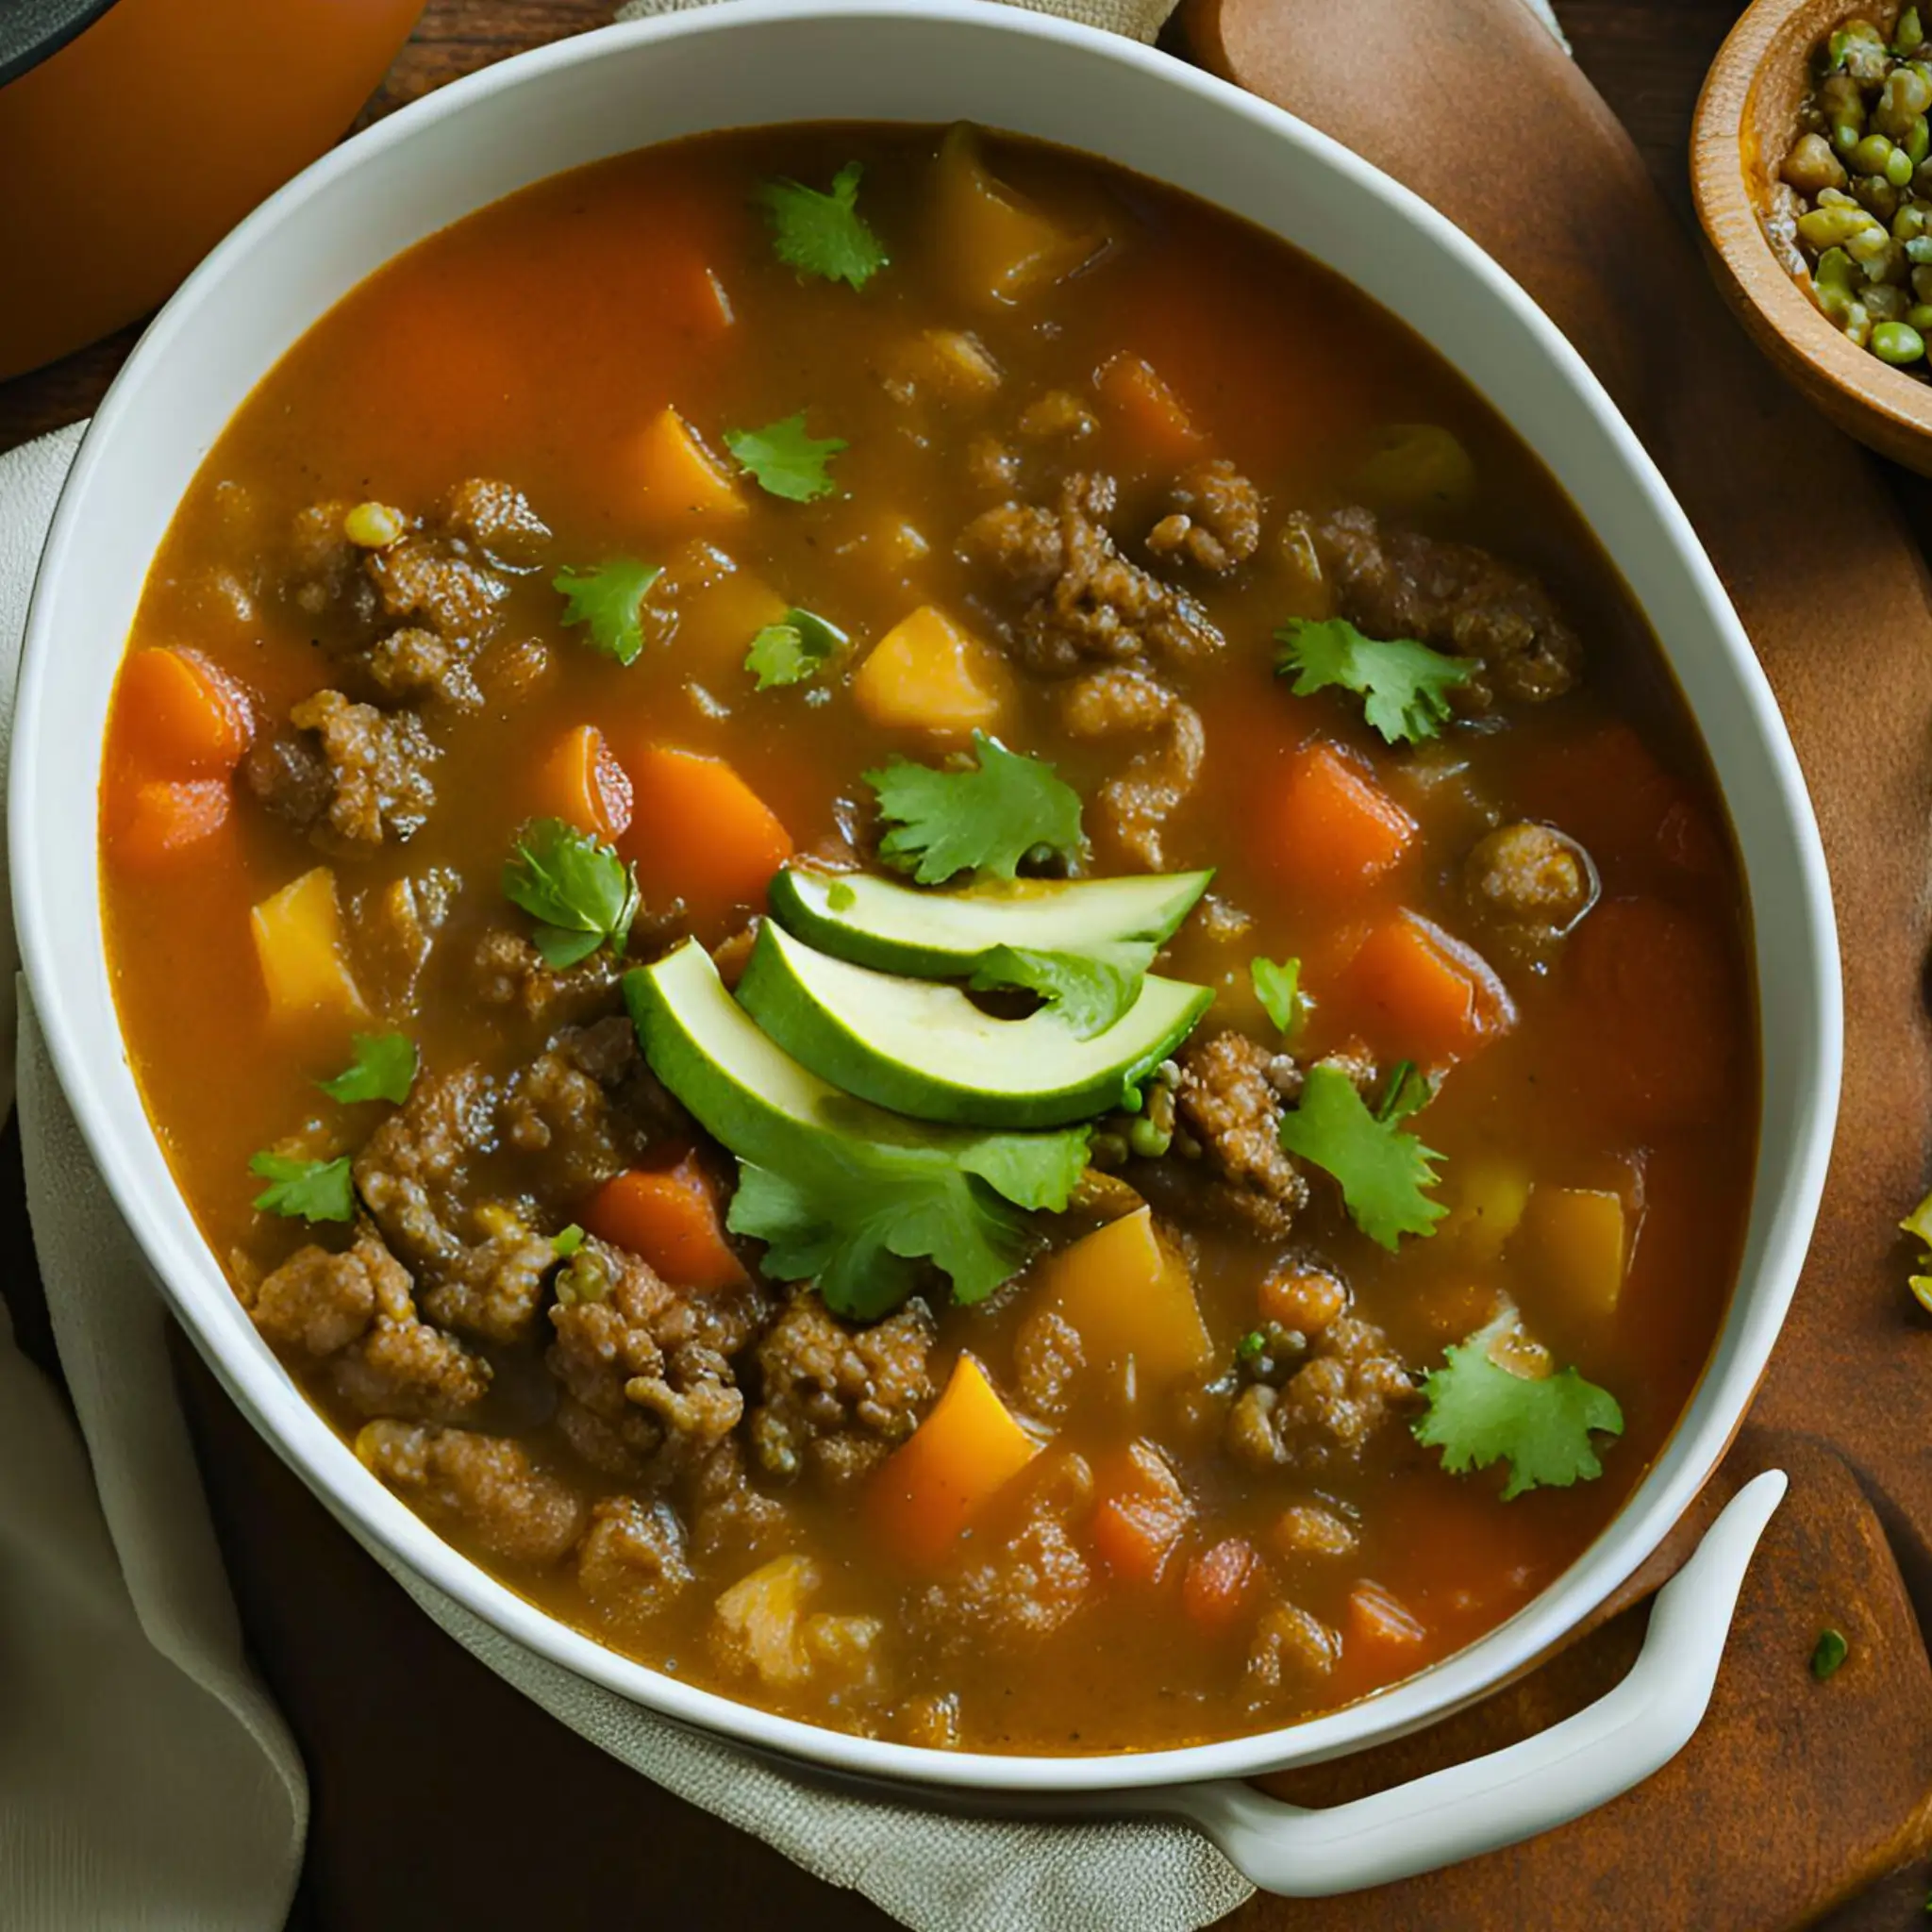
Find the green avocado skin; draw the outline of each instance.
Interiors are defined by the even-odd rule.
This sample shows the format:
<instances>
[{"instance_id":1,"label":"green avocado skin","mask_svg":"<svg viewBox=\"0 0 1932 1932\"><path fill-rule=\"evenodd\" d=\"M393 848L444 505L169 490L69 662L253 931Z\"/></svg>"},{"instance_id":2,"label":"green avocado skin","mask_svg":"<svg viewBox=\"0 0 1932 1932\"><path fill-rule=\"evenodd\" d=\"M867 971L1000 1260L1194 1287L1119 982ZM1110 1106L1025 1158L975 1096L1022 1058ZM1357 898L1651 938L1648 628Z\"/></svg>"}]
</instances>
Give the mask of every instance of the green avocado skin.
<instances>
[{"instance_id":1,"label":"green avocado skin","mask_svg":"<svg viewBox=\"0 0 1932 1932\"><path fill-rule=\"evenodd\" d=\"M1210 989L1149 976L1134 1009L1101 1035L1072 1052L1072 1067L1053 1068L1050 1058L1038 1051L1052 1023L1042 1019L995 1024L1012 1028L1011 1043L988 1042L970 1078L955 1077L867 1038L867 1018L909 990L928 1000L940 990L841 962L832 962L839 982L859 996L835 1008L800 976L816 958L809 947L766 924L736 991L738 1002L772 1041L824 1080L891 1112L928 1122L1000 1129L1045 1129L1090 1120L1117 1107L1192 1030L1213 998ZM932 1025L933 1061L960 1060L960 1043ZM1033 1078L1042 1068L1059 1078Z\"/></svg>"}]
</instances>

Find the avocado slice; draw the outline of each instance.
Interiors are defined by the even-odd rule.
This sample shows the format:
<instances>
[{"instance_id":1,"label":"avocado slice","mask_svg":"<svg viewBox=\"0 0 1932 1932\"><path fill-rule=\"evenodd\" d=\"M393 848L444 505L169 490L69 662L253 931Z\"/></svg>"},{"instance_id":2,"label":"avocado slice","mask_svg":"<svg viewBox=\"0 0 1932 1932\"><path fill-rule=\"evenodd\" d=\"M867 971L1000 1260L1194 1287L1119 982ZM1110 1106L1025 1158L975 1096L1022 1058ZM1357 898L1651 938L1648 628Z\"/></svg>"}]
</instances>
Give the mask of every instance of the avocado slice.
<instances>
[{"instance_id":1,"label":"avocado slice","mask_svg":"<svg viewBox=\"0 0 1932 1932\"><path fill-rule=\"evenodd\" d=\"M1165 942L1197 902L1214 874L1209 871L1067 881L1022 879L983 884L959 891L910 888L874 875L794 867L779 872L769 890L770 910L780 925L825 954L879 971L919 977L967 977L987 953L1001 946L1045 952L1087 953L1121 941Z\"/></svg>"},{"instance_id":2,"label":"avocado slice","mask_svg":"<svg viewBox=\"0 0 1932 1932\"><path fill-rule=\"evenodd\" d=\"M724 987L707 951L690 940L659 960L625 974L625 1000L652 1071L714 1138L744 1162L808 1177L816 1171L848 1177L871 1147L932 1158L975 1175L1020 1208L1061 1211L1085 1165L1085 1134L1020 1137L983 1133L897 1117L831 1085L802 1066L764 1033Z\"/></svg>"},{"instance_id":3,"label":"avocado slice","mask_svg":"<svg viewBox=\"0 0 1932 1932\"><path fill-rule=\"evenodd\" d=\"M769 920L762 925L738 991L738 1000L768 1036L807 1068L870 1102L922 1120L1000 1128L1036 1128L1069 1124L1106 1111L1166 1058L1194 1026L1213 997L1208 989L1148 974L1126 1015L1099 1034L1085 1039L1051 1006L1018 1020L992 1017L952 985L874 972L818 951Z\"/></svg>"}]
</instances>

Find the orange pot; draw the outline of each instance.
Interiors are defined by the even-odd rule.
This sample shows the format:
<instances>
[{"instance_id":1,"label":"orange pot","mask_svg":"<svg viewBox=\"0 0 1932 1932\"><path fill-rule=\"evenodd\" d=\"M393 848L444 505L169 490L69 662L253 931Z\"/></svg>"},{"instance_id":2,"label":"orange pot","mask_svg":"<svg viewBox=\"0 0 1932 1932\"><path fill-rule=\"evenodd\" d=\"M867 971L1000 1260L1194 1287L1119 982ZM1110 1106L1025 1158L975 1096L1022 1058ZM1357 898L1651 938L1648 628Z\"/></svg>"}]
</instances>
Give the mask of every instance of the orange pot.
<instances>
[{"instance_id":1,"label":"orange pot","mask_svg":"<svg viewBox=\"0 0 1932 1932\"><path fill-rule=\"evenodd\" d=\"M32 369L152 309L236 220L341 135L408 35L424 0L117 0L90 26L0 90L0 378Z\"/></svg>"}]
</instances>

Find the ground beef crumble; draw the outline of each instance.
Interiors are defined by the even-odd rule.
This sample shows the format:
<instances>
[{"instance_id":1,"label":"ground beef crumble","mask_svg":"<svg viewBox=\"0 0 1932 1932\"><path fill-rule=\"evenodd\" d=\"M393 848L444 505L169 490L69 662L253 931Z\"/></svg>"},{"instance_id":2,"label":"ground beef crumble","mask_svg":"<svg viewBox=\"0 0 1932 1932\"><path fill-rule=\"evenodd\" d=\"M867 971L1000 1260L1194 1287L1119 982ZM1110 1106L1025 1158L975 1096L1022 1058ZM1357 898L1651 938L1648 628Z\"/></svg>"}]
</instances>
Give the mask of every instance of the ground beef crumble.
<instances>
[{"instance_id":1,"label":"ground beef crumble","mask_svg":"<svg viewBox=\"0 0 1932 1932\"><path fill-rule=\"evenodd\" d=\"M1337 511L1315 534L1322 562L1336 590L1341 613L1372 637L1411 639L1476 661L1476 675L1456 694L1458 705L1481 712L1502 700L1536 704L1572 690L1580 675L1583 646L1538 578L1472 546L1387 527L1366 508Z\"/></svg>"},{"instance_id":2,"label":"ground beef crumble","mask_svg":"<svg viewBox=\"0 0 1932 1932\"><path fill-rule=\"evenodd\" d=\"M1157 556L1175 556L1211 573L1225 574L1254 557L1260 543L1262 503L1258 489L1224 459L1217 458L1194 466L1175 480L1170 498L1173 508L1150 531L1146 546Z\"/></svg>"},{"instance_id":3,"label":"ground beef crumble","mask_svg":"<svg viewBox=\"0 0 1932 1932\"><path fill-rule=\"evenodd\" d=\"M1102 785L1093 801L1098 824L1128 856L1152 872L1164 866L1163 831L1167 819L1193 793L1205 758L1205 733L1198 714L1145 671L1118 667L1083 675L1062 689L1060 721L1071 737L1091 740L1152 734L1157 741Z\"/></svg>"},{"instance_id":4,"label":"ground beef crumble","mask_svg":"<svg viewBox=\"0 0 1932 1932\"><path fill-rule=\"evenodd\" d=\"M404 843L422 827L436 801L430 770L440 753L413 712L386 713L325 689L295 704L289 712L289 732L258 738L243 762L249 789L265 807L331 853L347 856L380 846L386 839Z\"/></svg>"},{"instance_id":5,"label":"ground beef crumble","mask_svg":"<svg viewBox=\"0 0 1932 1932\"><path fill-rule=\"evenodd\" d=\"M1309 1355L1279 1389L1261 1382L1243 1390L1227 1415L1226 1439L1230 1452L1251 1467L1315 1470L1355 1457L1373 1435L1414 1395L1414 1383L1377 1325L1344 1314L1311 1337Z\"/></svg>"},{"instance_id":6,"label":"ground beef crumble","mask_svg":"<svg viewBox=\"0 0 1932 1932\"><path fill-rule=\"evenodd\" d=\"M935 1393L928 1359L934 1340L932 1318L922 1302L912 1301L886 1320L868 1325L852 1325L832 1315L816 1293L807 1290L794 1297L757 1346L763 1398L750 1420L750 1439L760 1467L785 1479L808 1471L832 1484L844 1484L870 1473L917 1424Z\"/></svg>"},{"instance_id":7,"label":"ground beef crumble","mask_svg":"<svg viewBox=\"0 0 1932 1932\"><path fill-rule=\"evenodd\" d=\"M522 1442L466 1430L392 1421L368 1423L355 1440L359 1459L432 1524L466 1530L491 1557L522 1565L546 1567L561 1559L577 1541L589 1511L576 1489L536 1464Z\"/></svg>"},{"instance_id":8,"label":"ground beef crumble","mask_svg":"<svg viewBox=\"0 0 1932 1932\"><path fill-rule=\"evenodd\" d=\"M1307 1199L1307 1182L1278 1142L1283 1103L1268 1074L1274 1056L1255 1041L1231 1030L1191 1040L1178 1057L1181 1073L1174 1102L1180 1124L1200 1145L1203 1158L1219 1179L1219 1201L1265 1235L1286 1236Z\"/></svg>"},{"instance_id":9,"label":"ground beef crumble","mask_svg":"<svg viewBox=\"0 0 1932 1932\"><path fill-rule=\"evenodd\" d=\"M714 1448L734 1430L746 1407L730 1359L749 1343L766 1315L767 1298L749 1280L725 1290L684 1291L669 1285L637 1256L588 1238L575 1257L549 1315L555 1337L546 1358L564 1393L558 1423L579 1454L601 1470L627 1479L661 1478Z\"/></svg>"},{"instance_id":10,"label":"ground beef crumble","mask_svg":"<svg viewBox=\"0 0 1932 1932\"><path fill-rule=\"evenodd\" d=\"M1181 662L1218 651L1224 640L1193 599L1120 554L1107 525L1116 506L1117 487L1110 476L1082 474L1065 478L1055 508L1006 503L977 517L961 536L960 550L967 560L985 564L1007 579L1027 603L1008 635L1010 653L1027 670L1051 677L1067 676L1091 660Z\"/></svg>"}]
</instances>

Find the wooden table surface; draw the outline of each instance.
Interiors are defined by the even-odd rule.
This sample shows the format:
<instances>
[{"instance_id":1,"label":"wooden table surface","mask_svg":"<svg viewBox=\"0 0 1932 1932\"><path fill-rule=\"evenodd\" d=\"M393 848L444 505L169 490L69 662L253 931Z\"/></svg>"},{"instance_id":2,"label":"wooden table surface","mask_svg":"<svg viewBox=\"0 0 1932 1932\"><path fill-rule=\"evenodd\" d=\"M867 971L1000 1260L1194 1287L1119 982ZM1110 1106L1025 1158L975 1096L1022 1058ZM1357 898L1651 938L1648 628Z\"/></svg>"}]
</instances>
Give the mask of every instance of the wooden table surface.
<instances>
[{"instance_id":1,"label":"wooden table surface","mask_svg":"<svg viewBox=\"0 0 1932 1932\"><path fill-rule=\"evenodd\" d=\"M590 1923L563 1868L516 1854L494 1835L501 1804L525 1804L530 1788L552 1791L564 1838L607 1844L627 1828L623 1787L596 1771L592 1749L490 1679L421 1618L398 1619L388 1584L326 1519L220 1396L182 1346L184 1383L218 1521L310 1513L317 1519L302 1591L229 1556L244 1624L280 1663L271 1680L309 1757L316 1807L309 1866L291 1925L306 1932L366 1932L389 1926L572 1927ZM1698 84L1741 0L1556 0L1580 65L1630 132L1663 192L1688 225L1685 141ZM500 57L602 24L615 0L431 0L414 36L363 116L372 119ZM778 1857L700 1814L680 1810L679 1858L652 1864L651 1920L675 1926L772 1922L774 1902L797 1896ZM132 329L44 371L0 385L0 450L90 413L135 337ZM0 1281L26 1351L58 1374L37 1287L14 1133L0 1141ZM521 1790L504 1794L449 1773L459 1757L423 1752L423 1739L487 1701L498 1761L519 1765ZM1831 1918L1832 1932L1888 1932L1924 1921L1928 1871L1912 1867ZM848 1894L820 1893L776 1915L776 1923L826 1929L883 1925L881 1915ZM392 1633L384 1681L416 1686L411 1702L370 1696L356 1645L376 1630ZM1921 539L1932 538L1932 490L1896 473L1890 477ZM302 1714L326 1707L332 1714L326 1743L306 1733Z\"/></svg>"}]
</instances>

